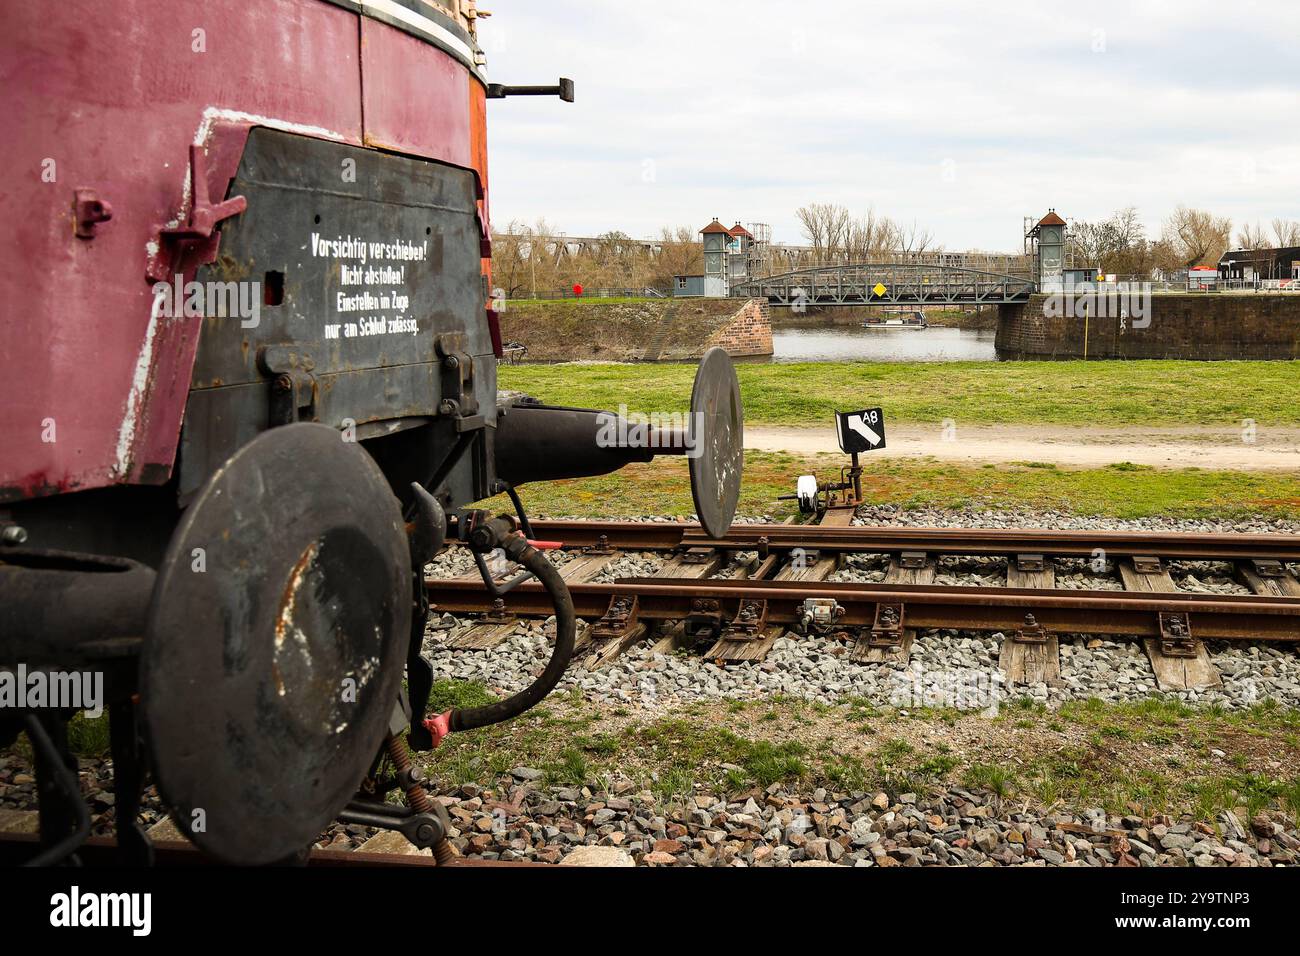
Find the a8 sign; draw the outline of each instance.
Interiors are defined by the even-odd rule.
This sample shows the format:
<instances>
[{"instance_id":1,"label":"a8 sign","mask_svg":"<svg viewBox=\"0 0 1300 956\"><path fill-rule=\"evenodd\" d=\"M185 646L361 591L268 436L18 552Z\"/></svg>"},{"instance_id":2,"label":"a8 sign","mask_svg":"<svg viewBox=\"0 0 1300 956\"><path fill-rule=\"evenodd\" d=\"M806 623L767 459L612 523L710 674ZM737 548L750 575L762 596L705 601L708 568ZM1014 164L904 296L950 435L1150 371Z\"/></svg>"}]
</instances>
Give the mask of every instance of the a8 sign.
<instances>
[{"instance_id":1,"label":"a8 sign","mask_svg":"<svg viewBox=\"0 0 1300 956\"><path fill-rule=\"evenodd\" d=\"M877 450L886 447L884 415L882 408L872 408L864 410L846 413L836 412L837 435L840 447L845 453L852 454Z\"/></svg>"}]
</instances>

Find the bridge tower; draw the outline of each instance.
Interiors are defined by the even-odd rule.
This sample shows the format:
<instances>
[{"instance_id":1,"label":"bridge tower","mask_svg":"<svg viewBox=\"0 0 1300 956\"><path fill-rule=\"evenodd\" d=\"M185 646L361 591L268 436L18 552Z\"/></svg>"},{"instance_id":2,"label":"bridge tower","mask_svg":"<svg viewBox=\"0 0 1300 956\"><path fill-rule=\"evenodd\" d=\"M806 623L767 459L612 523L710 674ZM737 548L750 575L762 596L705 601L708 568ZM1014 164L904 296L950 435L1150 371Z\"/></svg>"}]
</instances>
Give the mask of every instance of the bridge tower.
<instances>
[{"instance_id":1,"label":"bridge tower","mask_svg":"<svg viewBox=\"0 0 1300 956\"><path fill-rule=\"evenodd\" d=\"M732 239L731 231L721 224L716 217L713 221L701 230L704 260L704 283L703 296L709 297L725 298L728 294L729 283L727 274L728 262L728 247Z\"/></svg>"},{"instance_id":2,"label":"bridge tower","mask_svg":"<svg viewBox=\"0 0 1300 956\"><path fill-rule=\"evenodd\" d=\"M1064 291L1064 260L1067 223L1052 209L1027 233L1027 238L1032 239L1034 243L1034 277L1040 293L1055 293Z\"/></svg>"}]
</instances>

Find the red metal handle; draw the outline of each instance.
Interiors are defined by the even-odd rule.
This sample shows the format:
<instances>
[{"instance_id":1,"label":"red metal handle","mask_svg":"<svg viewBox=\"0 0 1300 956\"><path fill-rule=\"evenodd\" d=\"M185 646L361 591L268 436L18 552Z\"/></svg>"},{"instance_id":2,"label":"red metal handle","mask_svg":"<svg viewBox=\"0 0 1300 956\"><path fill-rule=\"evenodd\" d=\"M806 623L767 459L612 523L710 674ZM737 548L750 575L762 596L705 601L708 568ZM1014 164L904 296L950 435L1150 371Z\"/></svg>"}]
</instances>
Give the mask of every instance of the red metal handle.
<instances>
[{"instance_id":1,"label":"red metal handle","mask_svg":"<svg viewBox=\"0 0 1300 956\"><path fill-rule=\"evenodd\" d=\"M450 718L452 711L449 711L436 715L423 721L423 726L432 735L432 745L435 750L450 732Z\"/></svg>"}]
</instances>

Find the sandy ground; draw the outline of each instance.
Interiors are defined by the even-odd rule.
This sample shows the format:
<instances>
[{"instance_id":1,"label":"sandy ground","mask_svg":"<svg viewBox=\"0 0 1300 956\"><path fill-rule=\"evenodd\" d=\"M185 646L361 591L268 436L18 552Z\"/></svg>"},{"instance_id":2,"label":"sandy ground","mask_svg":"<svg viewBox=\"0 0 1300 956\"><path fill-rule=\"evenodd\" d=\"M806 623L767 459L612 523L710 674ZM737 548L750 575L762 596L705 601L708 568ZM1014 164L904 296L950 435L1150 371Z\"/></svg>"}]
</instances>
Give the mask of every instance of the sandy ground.
<instances>
[{"instance_id":1,"label":"sandy ground","mask_svg":"<svg viewBox=\"0 0 1300 956\"><path fill-rule=\"evenodd\" d=\"M957 427L946 433L932 426L891 426L887 433L887 448L869 454L873 457L931 457L943 461L980 463L1026 461L1054 463L1066 467L1087 468L1122 462L1168 468L1198 468L1246 471L1300 471L1300 428L1257 428L1253 443L1245 441L1241 429L1204 427L1104 429L1017 425ZM802 454L839 453L833 428L802 428L746 425L745 448Z\"/></svg>"}]
</instances>

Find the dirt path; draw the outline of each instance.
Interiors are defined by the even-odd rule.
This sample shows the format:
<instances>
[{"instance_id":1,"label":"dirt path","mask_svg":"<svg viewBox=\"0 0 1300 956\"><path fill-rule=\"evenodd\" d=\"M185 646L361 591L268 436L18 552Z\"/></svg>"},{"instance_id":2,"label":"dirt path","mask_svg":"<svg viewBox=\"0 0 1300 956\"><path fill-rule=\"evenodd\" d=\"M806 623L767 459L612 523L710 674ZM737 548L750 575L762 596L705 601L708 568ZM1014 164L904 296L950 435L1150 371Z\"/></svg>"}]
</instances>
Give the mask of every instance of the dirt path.
<instances>
[{"instance_id":1,"label":"dirt path","mask_svg":"<svg viewBox=\"0 0 1300 956\"><path fill-rule=\"evenodd\" d=\"M872 457L932 457L939 460L969 463L1030 461L1051 463L1070 468L1092 468L1122 462L1165 468L1189 468L1248 471L1300 471L1300 428L1257 428L1253 444L1244 440L1242 430L1207 427L1104 429L1019 425L956 427L948 434L932 426L891 426L887 433L887 449L871 453ZM745 425L746 448L802 454L839 453L833 426L804 428Z\"/></svg>"}]
</instances>

